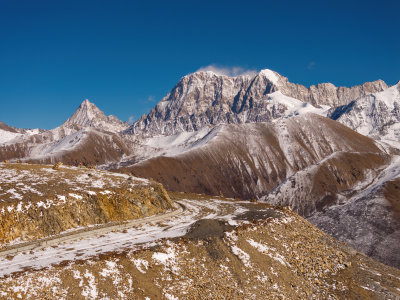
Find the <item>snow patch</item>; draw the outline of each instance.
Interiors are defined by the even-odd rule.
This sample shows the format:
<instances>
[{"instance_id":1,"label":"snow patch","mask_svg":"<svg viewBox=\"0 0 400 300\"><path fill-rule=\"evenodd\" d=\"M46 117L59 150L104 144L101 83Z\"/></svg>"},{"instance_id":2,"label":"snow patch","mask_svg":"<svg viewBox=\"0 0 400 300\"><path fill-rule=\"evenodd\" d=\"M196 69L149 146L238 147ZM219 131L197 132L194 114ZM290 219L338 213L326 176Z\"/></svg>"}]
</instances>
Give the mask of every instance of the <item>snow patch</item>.
<instances>
[{"instance_id":1,"label":"snow patch","mask_svg":"<svg viewBox=\"0 0 400 300\"><path fill-rule=\"evenodd\" d=\"M264 69L259 72L259 75L264 76L275 85L278 85L279 78L276 72L273 71L269 69Z\"/></svg>"}]
</instances>

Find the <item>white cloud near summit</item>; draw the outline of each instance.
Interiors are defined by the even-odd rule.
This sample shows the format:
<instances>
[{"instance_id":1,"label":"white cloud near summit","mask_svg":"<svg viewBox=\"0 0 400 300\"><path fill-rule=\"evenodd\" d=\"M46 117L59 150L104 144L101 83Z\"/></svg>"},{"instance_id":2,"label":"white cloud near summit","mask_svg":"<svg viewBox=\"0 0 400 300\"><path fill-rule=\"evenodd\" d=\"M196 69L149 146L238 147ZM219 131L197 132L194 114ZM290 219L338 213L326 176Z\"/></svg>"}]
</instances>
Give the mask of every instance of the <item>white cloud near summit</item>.
<instances>
[{"instance_id":1,"label":"white cloud near summit","mask_svg":"<svg viewBox=\"0 0 400 300\"><path fill-rule=\"evenodd\" d=\"M197 70L197 72L204 71L211 71L216 74L219 75L223 75L233 77L243 75L248 75L252 76L258 74L257 70L247 70L241 67L233 66L235 67L221 67L214 64L210 64L212 65L201 67L201 68Z\"/></svg>"}]
</instances>

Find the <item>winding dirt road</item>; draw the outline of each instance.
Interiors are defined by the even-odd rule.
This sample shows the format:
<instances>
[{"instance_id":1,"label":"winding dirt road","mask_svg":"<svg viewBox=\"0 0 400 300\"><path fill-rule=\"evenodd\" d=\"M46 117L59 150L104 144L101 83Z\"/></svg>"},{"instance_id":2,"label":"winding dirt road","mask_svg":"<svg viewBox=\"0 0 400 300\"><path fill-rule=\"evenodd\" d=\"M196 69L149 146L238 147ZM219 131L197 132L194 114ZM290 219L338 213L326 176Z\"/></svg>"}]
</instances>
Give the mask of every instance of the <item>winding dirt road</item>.
<instances>
[{"instance_id":1,"label":"winding dirt road","mask_svg":"<svg viewBox=\"0 0 400 300\"><path fill-rule=\"evenodd\" d=\"M102 253L122 251L126 249L136 249L153 246L164 238L171 238L185 235L192 224L201 219L223 219L234 225L238 222L234 220L237 216L245 213L250 210L248 202L229 201L214 199L203 200L184 199L177 202L183 207L167 214L155 216L122 224L86 231L62 237L52 238L44 242L32 243L33 247L26 250L19 248L17 253L11 253L0 255L0 278L15 272L32 269L39 269L63 262L79 259L84 260Z\"/></svg>"}]
</instances>

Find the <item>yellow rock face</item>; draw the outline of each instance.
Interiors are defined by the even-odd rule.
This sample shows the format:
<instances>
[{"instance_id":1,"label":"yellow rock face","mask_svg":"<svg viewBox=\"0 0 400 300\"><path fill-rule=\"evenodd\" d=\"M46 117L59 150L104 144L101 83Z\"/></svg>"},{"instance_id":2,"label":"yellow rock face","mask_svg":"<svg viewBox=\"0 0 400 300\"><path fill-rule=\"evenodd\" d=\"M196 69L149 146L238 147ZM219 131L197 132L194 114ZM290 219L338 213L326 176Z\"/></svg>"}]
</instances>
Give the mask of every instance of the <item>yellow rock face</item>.
<instances>
[{"instance_id":1,"label":"yellow rock face","mask_svg":"<svg viewBox=\"0 0 400 300\"><path fill-rule=\"evenodd\" d=\"M94 170L87 170L58 166L58 170L53 170L50 166L19 164L2 164L0 168L0 244L4 246L14 241L26 241L60 233L73 228L97 224L105 224L111 222L120 222L152 215L163 212L173 207L173 203L164 189L160 184L132 177L126 175Z\"/></svg>"}]
</instances>

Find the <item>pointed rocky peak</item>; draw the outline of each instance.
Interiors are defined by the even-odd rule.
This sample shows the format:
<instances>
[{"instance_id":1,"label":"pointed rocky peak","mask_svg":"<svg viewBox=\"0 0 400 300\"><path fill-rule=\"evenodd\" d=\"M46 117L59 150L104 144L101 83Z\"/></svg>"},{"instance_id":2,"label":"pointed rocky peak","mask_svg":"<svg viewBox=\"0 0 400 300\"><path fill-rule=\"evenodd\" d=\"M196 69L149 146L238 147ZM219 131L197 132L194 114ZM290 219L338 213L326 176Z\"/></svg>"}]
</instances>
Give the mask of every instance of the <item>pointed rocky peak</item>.
<instances>
[{"instance_id":1,"label":"pointed rocky peak","mask_svg":"<svg viewBox=\"0 0 400 300\"><path fill-rule=\"evenodd\" d=\"M96 110L100 111L100 110L95 104L91 102L87 99L86 99L80 104L79 109Z\"/></svg>"},{"instance_id":2,"label":"pointed rocky peak","mask_svg":"<svg viewBox=\"0 0 400 300\"><path fill-rule=\"evenodd\" d=\"M81 127L92 127L109 131L116 132L124 130L130 126L126 123L121 121L113 115L107 116L93 103L86 99L81 104L71 117L61 126L70 127L78 126Z\"/></svg>"},{"instance_id":3,"label":"pointed rocky peak","mask_svg":"<svg viewBox=\"0 0 400 300\"><path fill-rule=\"evenodd\" d=\"M102 120L104 120L106 117L102 111L94 104L92 103L87 99L82 102L78 108L74 113L66 122L66 124L71 125L77 125L81 126L86 127L91 125L95 119Z\"/></svg>"},{"instance_id":4,"label":"pointed rocky peak","mask_svg":"<svg viewBox=\"0 0 400 300\"><path fill-rule=\"evenodd\" d=\"M263 77L267 79L272 83L275 85L278 85L279 83L279 81L282 76L278 73L269 69L262 69L258 74L258 76Z\"/></svg>"}]
</instances>

